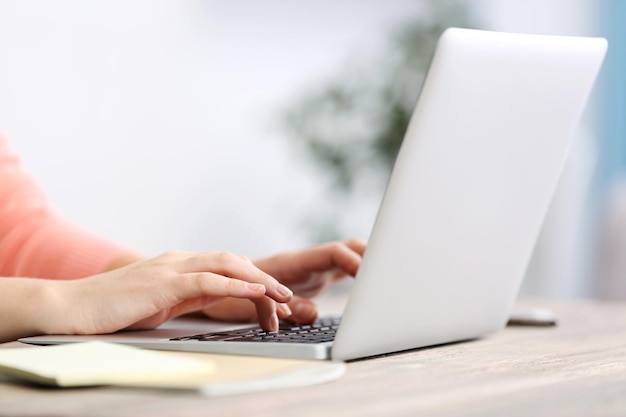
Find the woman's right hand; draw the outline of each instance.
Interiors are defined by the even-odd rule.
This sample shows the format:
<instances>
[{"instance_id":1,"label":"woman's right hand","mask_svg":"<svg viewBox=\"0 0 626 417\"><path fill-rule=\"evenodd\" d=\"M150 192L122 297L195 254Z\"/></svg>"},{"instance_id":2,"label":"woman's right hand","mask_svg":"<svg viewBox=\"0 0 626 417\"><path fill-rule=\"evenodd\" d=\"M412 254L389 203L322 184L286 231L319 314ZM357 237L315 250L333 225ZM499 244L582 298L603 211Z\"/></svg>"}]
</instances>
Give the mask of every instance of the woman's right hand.
<instances>
[{"instance_id":1,"label":"woman's right hand","mask_svg":"<svg viewBox=\"0 0 626 417\"><path fill-rule=\"evenodd\" d=\"M43 312L44 333L87 334L109 333L124 329L151 329L174 317L203 309L223 298L230 297L250 300L255 306L260 326L267 330L277 330L279 319L288 317L291 313L286 303L291 300L292 292L271 276L259 269L247 258L227 252L190 253L186 252L169 252L160 256L87 278L71 281L48 281L54 301Z\"/></svg>"}]
</instances>

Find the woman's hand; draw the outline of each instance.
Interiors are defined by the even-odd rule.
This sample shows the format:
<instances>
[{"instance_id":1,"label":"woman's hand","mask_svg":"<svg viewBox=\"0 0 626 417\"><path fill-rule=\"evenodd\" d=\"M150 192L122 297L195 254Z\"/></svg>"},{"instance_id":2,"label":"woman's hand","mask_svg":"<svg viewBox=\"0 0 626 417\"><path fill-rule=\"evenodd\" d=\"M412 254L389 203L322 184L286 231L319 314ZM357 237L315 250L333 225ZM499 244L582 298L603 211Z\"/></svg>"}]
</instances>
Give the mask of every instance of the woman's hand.
<instances>
[{"instance_id":1,"label":"woman's hand","mask_svg":"<svg viewBox=\"0 0 626 417\"><path fill-rule=\"evenodd\" d=\"M124 267L91 277L73 281L61 281L49 282L56 293L55 301L44 312L47 333L91 334L112 332L122 329L144 329L153 328L167 320L185 313L201 310L226 297L232 297L251 301L261 326L267 330L277 330L278 318L284 318L292 314L285 303L291 300L293 292L257 267L248 258L224 252L191 253L183 252L170 252L155 258L130 264Z\"/></svg>"},{"instance_id":2,"label":"woman's hand","mask_svg":"<svg viewBox=\"0 0 626 417\"><path fill-rule=\"evenodd\" d=\"M360 265L361 259L366 247L366 242L354 239L343 242L333 242L295 251L283 252L273 256L254 261L255 265L292 289L296 294L288 304L293 314L288 318L294 322L309 323L317 319L317 307L309 298L319 294L334 282L347 276L355 276ZM203 309L204 313L213 318L227 320L254 320L255 312L251 304L243 300L225 299Z\"/></svg>"}]
</instances>

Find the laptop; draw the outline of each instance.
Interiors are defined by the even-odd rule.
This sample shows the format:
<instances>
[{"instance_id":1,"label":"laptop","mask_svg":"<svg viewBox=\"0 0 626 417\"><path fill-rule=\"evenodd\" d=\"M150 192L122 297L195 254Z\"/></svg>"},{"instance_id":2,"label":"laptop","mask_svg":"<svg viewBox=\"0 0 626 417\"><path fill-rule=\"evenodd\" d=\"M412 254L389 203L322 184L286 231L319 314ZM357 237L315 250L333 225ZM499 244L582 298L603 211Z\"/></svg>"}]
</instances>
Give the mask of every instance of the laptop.
<instances>
[{"instance_id":1,"label":"laptop","mask_svg":"<svg viewBox=\"0 0 626 417\"><path fill-rule=\"evenodd\" d=\"M103 340L157 349L346 361L441 344L476 339L500 331L506 325L582 113L607 49L605 39L521 34L450 28L440 37L429 70L387 186L367 248L339 324L323 323L304 329L319 336L316 342L298 342L276 332L275 341L249 329L239 330L239 336L230 337L221 329L217 335L203 336L215 323L175 328L167 325L155 330L90 336L44 336L19 339L24 343L54 344L93 340Z\"/></svg>"}]
</instances>

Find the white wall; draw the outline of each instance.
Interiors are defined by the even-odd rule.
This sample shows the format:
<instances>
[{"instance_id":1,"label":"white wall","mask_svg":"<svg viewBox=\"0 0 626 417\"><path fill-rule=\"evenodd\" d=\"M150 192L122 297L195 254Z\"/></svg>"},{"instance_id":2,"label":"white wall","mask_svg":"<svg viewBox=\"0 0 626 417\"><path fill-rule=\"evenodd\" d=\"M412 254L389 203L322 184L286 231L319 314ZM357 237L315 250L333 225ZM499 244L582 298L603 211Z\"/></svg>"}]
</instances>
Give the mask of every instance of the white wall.
<instances>
[{"instance_id":1,"label":"white wall","mask_svg":"<svg viewBox=\"0 0 626 417\"><path fill-rule=\"evenodd\" d=\"M22 2L1 0L0 13L0 125L22 155L25 165L37 175L57 209L81 224L151 254L174 248L196 250L220 248L254 256L305 243L297 229L299 208L315 197L315 181L299 168L279 126L281 114L300 88L334 72L352 52L374 48L395 21L404 19L412 3L408 1L250 1L89 1L71 0Z\"/></svg>"}]
</instances>

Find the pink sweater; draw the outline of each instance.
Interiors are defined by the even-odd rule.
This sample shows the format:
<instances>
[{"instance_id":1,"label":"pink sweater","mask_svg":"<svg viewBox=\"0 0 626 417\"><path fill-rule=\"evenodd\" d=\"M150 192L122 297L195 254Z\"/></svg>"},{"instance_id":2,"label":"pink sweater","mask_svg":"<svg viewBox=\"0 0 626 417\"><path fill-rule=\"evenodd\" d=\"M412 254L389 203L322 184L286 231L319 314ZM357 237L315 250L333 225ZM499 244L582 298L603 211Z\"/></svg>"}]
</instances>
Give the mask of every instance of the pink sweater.
<instances>
[{"instance_id":1,"label":"pink sweater","mask_svg":"<svg viewBox=\"0 0 626 417\"><path fill-rule=\"evenodd\" d=\"M11 152L3 135L0 132L0 276L33 277L60 279L71 279L89 276L101 272L117 257L130 252L124 248L86 231L64 220L51 210L44 194L31 177L23 170L16 155Z\"/></svg>"}]
</instances>

